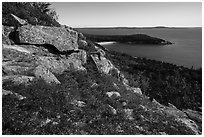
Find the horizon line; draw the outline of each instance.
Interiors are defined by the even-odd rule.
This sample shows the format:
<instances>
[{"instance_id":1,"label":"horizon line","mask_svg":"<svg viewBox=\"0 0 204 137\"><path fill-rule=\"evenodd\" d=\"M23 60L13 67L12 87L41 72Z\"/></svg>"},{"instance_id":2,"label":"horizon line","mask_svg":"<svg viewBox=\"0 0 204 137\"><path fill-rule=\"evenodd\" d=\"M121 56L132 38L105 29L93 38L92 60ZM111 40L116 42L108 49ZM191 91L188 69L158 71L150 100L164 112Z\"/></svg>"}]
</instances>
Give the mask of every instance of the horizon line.
<instances>
[{"instance_id":1,"label":"horizon line","mask_svg":"<svg viewBox=\"0 0 204 137\"><path fill-rule=\"evenodd\" d=\"M83 26L85 27L77 26L79 27L75 26L77 27L71 27L74 28L202 28L202 26Z\"/></svg>"}]
</instances>

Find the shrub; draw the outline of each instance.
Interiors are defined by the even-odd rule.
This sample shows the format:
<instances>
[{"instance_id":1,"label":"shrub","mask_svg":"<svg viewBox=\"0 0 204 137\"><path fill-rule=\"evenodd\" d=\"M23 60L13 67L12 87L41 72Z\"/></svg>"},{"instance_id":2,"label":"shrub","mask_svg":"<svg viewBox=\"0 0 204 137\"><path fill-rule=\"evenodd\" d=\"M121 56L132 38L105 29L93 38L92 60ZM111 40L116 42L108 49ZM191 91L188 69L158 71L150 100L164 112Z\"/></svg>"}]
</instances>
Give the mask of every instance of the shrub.
<instances>
[{"instance_id":1,"label":"shrub","mask_svg":"<svg viewBox=\"0 0 204 137\"><path fill-rule=\"evenodd\" d=\"M173 64L152 60L144 58L134 58L129 55L122 53L114 52L110 51L112 52L107 52L106 56L112 61L114 65L121 69L119 70L124 73L126 78L129 80L130 85L136 87L140 87L145 95L150 96L154 98L162 104L166 105L170 103L174 105L180 109L185 109L189 108L195 110L201 110L197 107L201 107L202 101L202 70L200 69L195 70L186 68L181 66L177 66Z\"/></svg>"},{"instance_id":2,"label":"shrub","mask_svg":"<svg viewBox=\"0 0 204 137\"><path fill-rule=\"evenodd\" d=\"M2 5L2 24L8 26L15 26L16 22L16 21L12 16L11 18L11 13L23 19L29 21L27 22L33 25L37 25L54 26L60 26L60 25L57 21L57 16L55 11L49 8L50 4L51 3L41 2L3 2Z\"/></svg>"}]
</instances>

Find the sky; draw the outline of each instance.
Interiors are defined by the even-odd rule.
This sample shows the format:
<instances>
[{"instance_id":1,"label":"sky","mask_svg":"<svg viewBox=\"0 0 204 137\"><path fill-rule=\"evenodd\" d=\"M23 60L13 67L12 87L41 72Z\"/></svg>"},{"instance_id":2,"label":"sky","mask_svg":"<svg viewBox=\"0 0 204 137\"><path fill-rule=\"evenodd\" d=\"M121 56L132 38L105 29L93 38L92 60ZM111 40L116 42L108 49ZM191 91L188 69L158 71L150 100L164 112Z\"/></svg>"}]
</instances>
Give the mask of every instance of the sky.
<instances>
[{"instance_id":1,"label":"sky","mask_svg":"<svg viewBox=\"0 0 204 137\"><path fill-rule=\"evenodd\" d=\"M51 7L56 11L59 16L59 20L60 24L69 26L74 27L152 27L157 26L180 27L202 27L202 2L51 2Z\"/></svg>"}]
</instances>

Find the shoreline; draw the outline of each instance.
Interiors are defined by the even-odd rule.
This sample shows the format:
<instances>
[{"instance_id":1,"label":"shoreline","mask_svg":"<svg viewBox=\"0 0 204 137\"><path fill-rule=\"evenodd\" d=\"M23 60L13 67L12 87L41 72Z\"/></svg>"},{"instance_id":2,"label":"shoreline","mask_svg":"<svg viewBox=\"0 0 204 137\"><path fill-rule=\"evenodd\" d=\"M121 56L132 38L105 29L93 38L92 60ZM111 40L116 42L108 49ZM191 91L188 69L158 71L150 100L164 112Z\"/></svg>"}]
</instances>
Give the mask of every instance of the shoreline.
<instances>
[{"instance_id":1,"label":"shoreline","mask_svg":"<svg viewBox=\"0 0 204 137\"><path fill-rule=\"evenodd\" d=\"M112 42L96 42L97 44L104 45L113 44L118 43L114 41L110 41Z\"/></svg>"},{"instance_id":2,"label":"shoreline","mask_svg":"<svg viewBox=\"0 0 204 137\"><path fill-rule=\"evenodd\" d=\"M132 54L125 50L121 51L122 50L117 50L117 48L113 48L109 48L109 46L111 47L112 44L114 44L114 42L112 43L110 42L111 43L106 42L105 41L103 45L99 43L98 44L102 46L104 48L109 51L113 51L121 53L124 53L133 57L140 58L145 58L149 60L159 61L160 62L167 63L178 66L179 67L184 67L189 69L194 68L194 69L198 69L202 68L202 64L194 63L193 64L185 61L182 62L178 60L179 61L175 61L175 59L169 59L171 60L164 58L162 58L158 57L160 58L155 57L157 58L147 56L146 54L140 55L135 55L137 54L136 52L133 56L133 52ZM116 41L115 46L115 47L117 46ZM128 44L126 45L130 45L132 44ZM139 45L142 46L144 45ZM150 45L153 46L155 45ZM103 43L102 41L101 43Z\"/></svg>"},{"instance_id":3,"label":"shoreline","mask_svg":"<svg viewBox=\"0 0 204 137\"><path fill-rule=\"evenodd\" d=\"M167 41L163 39L149 36L150 35L143 34L139 34L123 35L96 35L88 34L84 34L85 37L90 40L94 42L117 42L121 43L136 44L145 44L143 45L147 44L160 45L166 45L173 44L169 41Z\"/></svg>"}]
</instances>

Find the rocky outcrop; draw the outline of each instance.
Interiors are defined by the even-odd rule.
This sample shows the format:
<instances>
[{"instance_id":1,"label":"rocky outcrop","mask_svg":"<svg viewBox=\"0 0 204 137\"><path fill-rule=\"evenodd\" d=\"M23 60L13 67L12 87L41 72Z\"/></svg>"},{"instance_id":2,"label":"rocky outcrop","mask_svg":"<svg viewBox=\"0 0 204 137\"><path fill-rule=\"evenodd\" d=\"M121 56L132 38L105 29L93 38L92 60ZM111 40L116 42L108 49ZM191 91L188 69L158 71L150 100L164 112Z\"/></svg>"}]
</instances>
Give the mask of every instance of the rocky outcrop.
<instances>
[{"instance_id":1,"label":"rocky outcrop","mask_svg":"<svg viewBox=\"0 0 204 137\"><path fill-rule=\"evenodd\" d=\"M38 44L42 45L43 44L47 44L53 45L60 51L65 51L74 49L78 49L78 45L77 42L78 36L77 32L69 29L58 27L52 27L38 26L26 25L26 26L19 27L16 33L17 36L18 34L18 40L15 41L18 43L25 43L34 44ZM48 46L48 48L51 48L49 45Z\"/></svg>"},{"instance_id":2,"label":"rocky outcrop","mask_svg":"<svg viewBox=\"0 0 204 137\"><path fill-rule=\"evenodd\" d=\"M105 56L105 52L101 49L97 51L100 53L100 58L98 54L91 55L92 60L93 60L97 68L100 73L103 73L111 75L115 77L124 84L127 90L130 90L134 92L135 93L142 95L142 90L141 92L140 88L131 87L128 85L128 81L120 71L112 64L110 60L107 59L103 56Z\"/></svg>"},{"instance_id":3,"label":"rocky outcrop","mask_svg":"<svg viewBox=\"0 0 204 137\"><path fill-rule=\"evenodd\" d=\"M60 84L60 83L56 77L49 71L49 69L41 65L40 65L37 67L36 68L34 72L35 76L39 79L43 79L44 80L48 83L50 84L53 83Z\"/></svg>"},{"instance_id":4,"label":"rocky outcrop","mask_svg":"<svg viewBox=\"0 0 204 137\"><path fill-rule=\"evenodd\" d=\"M21 85L19 84L29 85L30 83L31 82L36 78L32 76L18 75L11 75L9 76L3 76L2 79L3 84L4 83L8 81L10 81L15 85Z\"/></svg>"},{"instance_id":5,"label":"rocky outcrop","mask_svg":"<svg viewBox=\"0 0 204 137\"><path fill-rule=\"evenodd\" d=\"M130 120L134 120L133 115L133 109L124 109L124 115L126 119Z\"/></svg>"},{"instance_id":6,"label":"rocky outcrop","mask_svg":"<svg viewBox=\"0 0 204 137\"><path fill-rule=\"evenodd\" d=\"M35 76L36 78L40 78L44 79L48 84L53 82L58 84L60 83L57 79L54 74L62 74L64 71L72 69L77 70L86 70L82 65L86 64L87 56L86 52L83 50L78 50L78 33L70 28L66 27L55 27L37 26L33 26L29 24L22 24L23 20L14 15L13 15L16 20L21 24L18 28L3 26L3 34L2 32L3 40L3 60L2 65L3 71L3 75L22 75ZM83 36L79 35L83 38Z\"/></svg>"},{"instance_id":7,"label":"rocky outcrop","mask_svg":"<svg viewBox=\"0 0 204 137\"><path fill-rule=\"evenodd\" d=\"M42 65L43 67L48 68L52 73L56 73L56 74L62 74L65 70L75 69L75 70L85 70L85 68L82 66L82 61L86 60L84 58L80 58L81 57L81 54L80 53L76 55L76 57L73 57L73 56L68 59L59 59L59 60L56 57L40 57L38 58L38 64ZM77 55L79 55L79 56L77 56ZM79 57L80 59L78 59ZM79 60L82 59L82 60ZM83 62L83 63L85 63ZM78 58L77 57L78 57Z\"/></svg>"},{"instance_id":8,"label":"rocky outcrop","mask_svg":"<svg viewBox=\"0 0 204 137\"><path fill-rule=\"evenodd\" d=\"M64 71L72 69L79 70L85 70L85 69L82 65L86 63L86 52L81 50L79 53L74 53L68 58L69 59L56 57L51 54L45 54L48 52L41 49L38 49L32 45L28 45L23 47L20 45L3 45L3 60L2 64L3 74L6 75L20 75L18 74L24 75L28 75L35 76L39 78L40 76L38 75L43 75L40 77L45 77L44 80L46 80L49 84L50 82L51 81L47 79L55 76L51 73L60 74L64 72ZM47 71L49 71L49 75L53 75L51 76L46 76ZM40 73L36 73L36 71L37 71L42 72ZM39 67L45 69L40 69L40 71L39 71ZM37 54L32 54L34 53L39 53ZM43 56L43 55L47 55L48 56ZM41 71L45 71L44 73Z\"/></svg>"},{"instance_id":9,"label":"rocky outcrop","mask_svg":"<svg viewBox=\"0 0 204 137\"><path fill-rule=\"evenodd\" d=\"M11 40L9 39L9 35L13 30L14 32L14 27L4 26L2 26L2 44L12 45L11 44Z\"/></svg>"},{"instance_id":10,"label":"rocky outcrop","mask_svg":"<svg viewBox=\"0 0 204 137\"><path fill-rule=\"evenodd\" d=\"M114 67L112 63L104 57L102 55L99 60L99 55L98 57L96 53L95 55L91 55L91 56L95 63L99 72L107 74L109 74L112 69L114 69Z\"/></svg>"},{"instance_id":11,"label":"rocky outcrop","mask_svg":"<svg viewBox=\"0 0 204 137\"><path fill-rule=\"evenodd\" d=\"M28 22L22 19L21 19L13 14L10 15L14 18L14 19L18 21L19 25L23 26L21 25L27 25L28 23Z\"/></svg>"},{"instance_id":12,"label":"rocky outcrop","mask_svg":"<svg viewBox=\"0 0 204 137\"><path fill-rule=\"evenodd\" d=\"M157 106L157 110L161 113L165 114L167 118L168 117L174 117L174 118L178 125L185 125L185 126L188 130L192 132L192 134L198 135L202 133L201 132L200 128L196 122L191 119L189 119L185 112L186 111L182 111L178 109L174 106L170 104L169 107L162 105L155 100L154 99L152 103Z\"/></svg>"},{"instance_id":13,"label":"rocky outcrop","mask_svg":"<svg viewBox=\"0 0 204 137\"><path fill-rule=\"evenodd\" d=\"M16 50L16 51L25 53L30 54L31 52L25 48L15 45L16 46L11 45L13 46L9 45L3 45L3 48L6 49Z\"/></svg>"},{"instance_id":14,"label":"rocky outcrop","mask_svg":"<svg viewBox=\"0 0 204 137\"><path fill-rule=\"evenodd\" d=\"M194 112L185 110L186 111L181 111L171 104L169 104L169 107L162 105L155 100L151 102L153 103L151 104L157 105L155 106L157 109L158 113L165 114L167 118L168 117L173 117L177 125L181 125L185 126L186 130L190 130L188 131L196 135L201 134L201 127L197 121L200 121L201 123L201 115L198 115L198 112ZM142 95L142 92L140 88L138 88L132 87L127 84L129 83L128 81L124 76L108 59L104 57L106 55L102 53L100 53L100 58L97 54L91 55L91 57L95 64L99 72L114 76L115 77L124 84L125 88L130 91L137 94L138 95ZM132 108L127 108L123 110L124 115L124 119L125 118L129 120L134 120L134 113ZM112 99L120 97L120 94L117 92L106 92L107 96ZM141 107L142 110L148 112L154 112L154 111L147 107L149 106L145 104L145 105ZM155 121L155 119L153 115L151 119L148 120L143 116L141 114L141 118L148 121L152 121L153 118ZM138 129L141 130L144 132L147 132L141 127ZM164 132L163 132L160 134L168 134ZM176 127L172 126L172 131L174 127L175 128ZM112 110L113 112L113 107Z\"/></svg>"},{"instance_id":15,"label":"rocky outcrop","mask_svg":"<svg viewBox=\"0 0 204 137\"><path fill-rule=\"evenodd\" d=\"M52 96L58 94L62 95L55 100L59 101L64 98L61 96L65 95L65 104L60 112L61 113L55 112L57 117L53 116L38 119L37 115L42 109L41 107L32 114L30 115L35 115L31 120L35 121L40 128L44 127L50 124L55 125L60 124L62 116L65 121L64 125L71 125L71 128L78 128L79 132L85 134L91 134L81 129L89 126L96 130L94 123L98 126L100 122L107 121L106 129L110 127L116 131L109 131L121 134L130 134L128 127L141 134L160 134L164 135L168 134L172 134L171 132L191 134L201 134L202 126L202 117L201 113L187 109L182 111L178 109L173 105L166 106L162 105L154 99L152 100L143 95L141 89L139 88L129 86L129 82L121 72L113 64L106 56L106 52L98 46L93 44L92 47L94 51L90 50L86 51L85 49L91 45L82 34L80 34L68 27L56 27L34 26L27 24L28 25L21 26L16 30L10 27L3 27L2 64L2 68L3 74L2 79L2 83L5 84L10 81L15 85L19 85L23 84L27 86L35 80L41 79L48 83L49 86L57 84L61 86L59 91L52 93L53 95L48 98L48 105L58 103L54 101ZM100 80L94 79L94 78L89 81L85 78L81 78L77 73L78 79L73 78L69 84L69 77L65 77L68 82L63 85L64 81L57 79L56 74L62 74L66 71L88 72L84 66L88 63L87 58L92 59L99 75L103 74L114 79L116 81L111 81L105 88L100 85ZM12 91L2 89L3 97L9 96L13 96L18 99L18 101L26 99L23 95L24 93ZM24 102L15 108L22 107L23 109L27 107L30 109L29 99ZM115 127L114 128L115 120L124 121ZM43 94L41 99L45 99L47 95L47 91ZM45 112L50 114L51 109L48 107L49 112ZM15 36L10 36L13 31ZM72 81L76 83L76 85L72 85ZM109 125L113 121L113 125L109 126ZM75 93L77 90L81 93ZM78 85L87 87L79 87ZM108 91L104 91L107 87ZM33 101L37 101L35 97ZM74 90L70 91L72 87ZM75 117L75 115L79 116L81 117Z\"/></svg>"},{"instance_id":16,"label":"rocky outcrop","mask_svg":"<svg viewBox=\"0 0 204 137\"><path fill-rule=\"evenodd\" d=\"M81 33L79 31L78 35L78 39L81 40L82 40L86 41L86 37Z\"/></svg>"},{"instance_id":17,"label":"rocky outcrop","mask_svg":"<svg viewBox=\"0 0 204 137\"><path fill-rule=\"evenodd\" d=\"M120 97L121 96L120 93L119 93L115 91L110 91L112 92L107 92L106 94L109 98L116 97Z\"/></svg>"},{"instance_id":18,"label":"rocky outcrop","mask_svg":"<svg viewBox=\"0 0 204 137\"><path fill-rule=\"evenodd\" d=\"M85 40L80 40L78 41L79 49L86 49L88 44L87 43Z\"/></svg>"},{"instance_id":19,"label":"rocky outcrop","mask_svg":"<svg viewBox=\"0 0 204 137\"><path fill-rule=\"evenodd\" d=\"M33 56L30 52L30 51L22 47L13 45L12 46L8 45L3 45L2 48L2 55L3 53L2 59L3 57L2 65L3 75L20 75L18 74L25 75L25 74L28 75L30 73L31 76L32 71L37 65L37 57Z\"/></svg>"},{"instance_id":20,"label":"rocky outcrop","mask_svg":"<svg viewBox=\"0 0 204 137\"><path fill-rule=\"evenodd\" d=\"M183 110L184 113L191 119L199 123L202 123L202 113L197 111L194 111L190 109L186 109L188 110Z\"/></svg>"},{"instance_id":21,"label":"rocky outcrop","mask_svg":"<svg viewBox=\"0 0 204 137\"><path fill-rule=\"evenodd\" d=\"M4 90L2 90L2 95L5 96L9 95L13 96L19 100L22 100L27 98L17 93L7 90L2 89Z\"/></svg>"}]
</instances>

